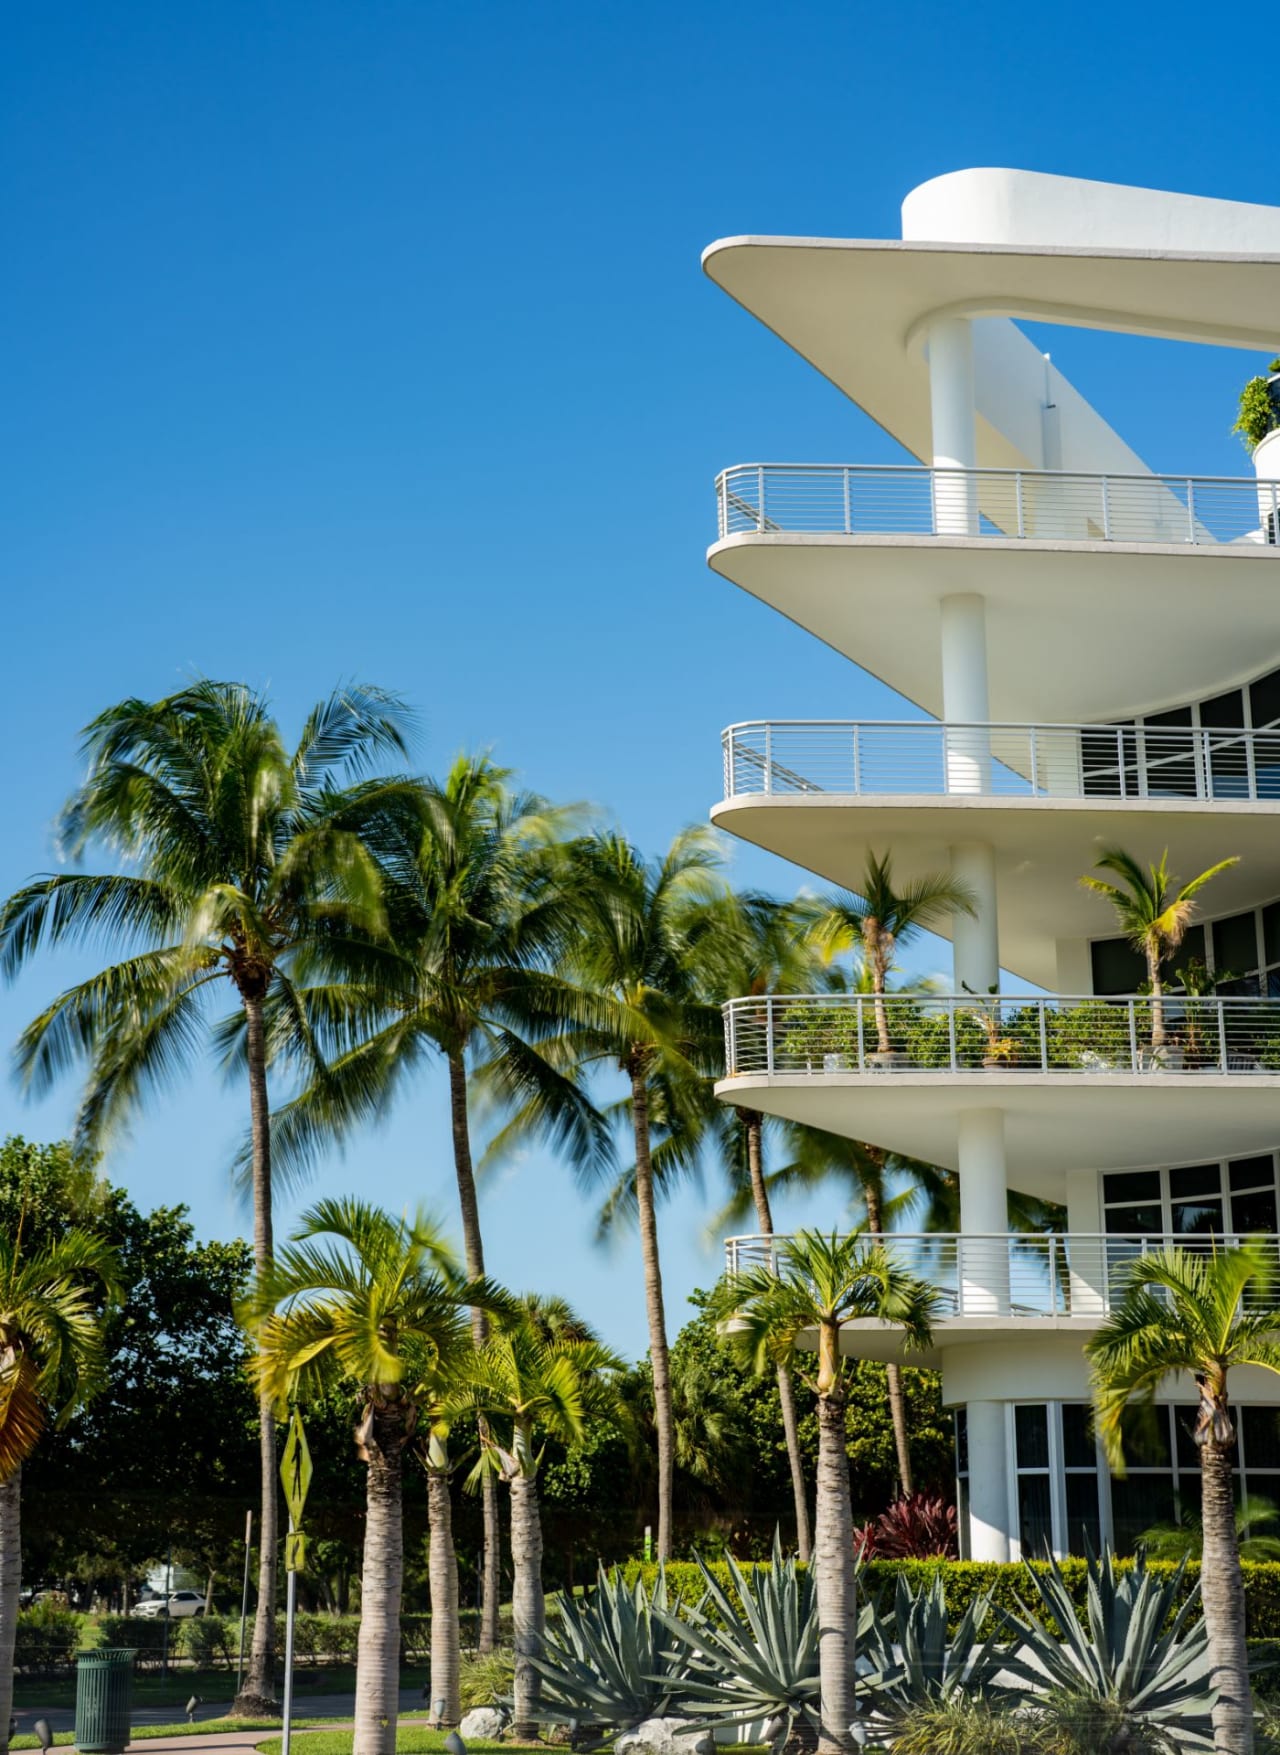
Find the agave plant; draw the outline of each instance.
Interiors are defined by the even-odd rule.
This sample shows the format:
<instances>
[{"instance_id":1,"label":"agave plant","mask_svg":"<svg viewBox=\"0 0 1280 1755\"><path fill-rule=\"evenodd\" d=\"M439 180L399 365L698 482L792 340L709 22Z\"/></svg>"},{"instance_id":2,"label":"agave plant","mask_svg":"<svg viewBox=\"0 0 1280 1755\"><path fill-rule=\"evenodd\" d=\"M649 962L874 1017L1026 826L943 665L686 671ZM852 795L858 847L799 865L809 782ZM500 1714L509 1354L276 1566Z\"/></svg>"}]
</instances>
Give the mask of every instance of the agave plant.
<instances>
[{"instance_id":1,"label":"agave plant","mask_svg":"<svg viewBox=\"0 0 1280 1755\"><path fill-rule=\"evenodd\" d=\"M999 1679L1008 1655L998 1643L999 1625L984 1639L980 1635L991 1614L990 1596L980 1594L968 1605L953 1635L948 1633L948 1616L943 1579L939 1573L916 1593L899 1574L891 1615L875 1611L860 1630L859 1646L872 1667L867 1686L874 1697L875 1710L892 1718L960 1695L995 1700L1008 1693Z\"/></svg>"},{"instance_id":2,"label":"agave plant","mask_svg":"<svg viewBox=\"0 0 1280 1755\"><path fill-rule=\"evenodd\" d=\"M676 1605L669 1602L664 1569L660 1569L651 1596L638 1581L632 1590L601 1570L595 1590L580 1602L567 1592L558 1596L559 1617L549 1621L542 1655L530 1657L544 1678L541 1718L551 1722L573 1721L577 1734L630 1729L647 1718L673 1716L673 1704L687 1686L689 1669L687 1650L668 1630Z\"/></svg>"},{"instance_id":3,"label":"agave plant","mask_svg":"<svg viewBox=\"0 0 1280 1755\"><path fill-rule=\"evenodd\" d=\"M775 1532L771 1567L740 1568L731 1557L728 1562L733 1594L727 1593L698 1556L705 1589L701 1605L680 1612L654 1611L670 1633L688 1653L691 1666L681 1694L681 1709L698 1723L690 1729L744 1726L764 1720L772 1720L775 1737L785 1735L784 1755L795 1755L816 1745L819 1727L818 1615L812 1576L798 1571L794 1557L785 1561Z\"/></svg>"},{"instance_id":4,"label":"agave plant","mask_svg":"<svg viewBox=\"0 0 1280 1755\"><path fill-rule=\"evenodd\" d=\"M1107 1713L1095 1713L1092 1746L1097 1755L1157 1746L1160 1734L1172 1737L1175 1748L1213 1748L1211 1714L1215 1693L1211 1685L1207 1634L1198 1607L1198 1584L1178 1607L1187 1561L1163 1578L1149 1571L1141 1554L1127 1573L1118 1573L1109 1550L1099 1559L1088 1556L1087 1626L1082 1626L1057 1561L1049 1561L1047 1571L1025 1568L1045 1620L1021 1605L1022 1615L1005 1614L1005 1629L1022 1641L1006 1666L1009 1672L1040 1692L1047 1689L1060 1700L1106 1703ZM1050 1633L1046 1621L1055 1624L1060 1633Z\"/></svg>"}]
</instances>

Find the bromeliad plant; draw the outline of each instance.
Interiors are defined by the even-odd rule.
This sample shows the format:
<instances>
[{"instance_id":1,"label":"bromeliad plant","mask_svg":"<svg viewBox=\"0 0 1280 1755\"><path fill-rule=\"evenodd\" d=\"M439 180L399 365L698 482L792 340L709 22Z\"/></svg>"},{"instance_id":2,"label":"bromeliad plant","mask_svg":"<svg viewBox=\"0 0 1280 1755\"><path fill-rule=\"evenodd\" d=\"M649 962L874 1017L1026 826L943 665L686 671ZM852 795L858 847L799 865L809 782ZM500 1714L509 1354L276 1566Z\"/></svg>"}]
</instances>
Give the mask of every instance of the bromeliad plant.
<instances>
[{"instance_id":1,"label":"bromeliad plant","mask_svg":"<svg viewBox=\"0 0 1280 1755\"><path fill-rule=\"evenodd\" d=\"M670 1632L667 1618L677 1605L669 1600L664 1569L660 1569L651 1595L639 1581L629 1590L617 1575L600 1574L595 1590L581 1602L568 1592L558 1596L558 1615L549 1623L541 1653L530 1659L543 1678L541 1718L550 1722L574 1721L577 1733L606 1733L630 1729L649 1718L670 1716L690 1676L689 1652Z\"/></svg>"},{"instance_id":2,"label":"bromeliad plant","mask_svg":"<svg viewBox=\"0 0 1280 1755\"><path fill-rule=\"evenodd\" d=\"M690 1729L741 1727L764 1720L780 1721L784 1755L797 1755L816 1746L819 1724L818 1613L812 1575L798 1571L795 1558L784 1560L779 1537L775 1533L771 1567L751 1567L745 1574L732 1558L727 1559L733 1594L725 1591L699 1557L705 1592L701 1605L686 1607L679 1616L663 1610L658 1617L690 1657L690 1674L684 1685L681 1708L698 1723Z\"/></svg>"}]
</instances>

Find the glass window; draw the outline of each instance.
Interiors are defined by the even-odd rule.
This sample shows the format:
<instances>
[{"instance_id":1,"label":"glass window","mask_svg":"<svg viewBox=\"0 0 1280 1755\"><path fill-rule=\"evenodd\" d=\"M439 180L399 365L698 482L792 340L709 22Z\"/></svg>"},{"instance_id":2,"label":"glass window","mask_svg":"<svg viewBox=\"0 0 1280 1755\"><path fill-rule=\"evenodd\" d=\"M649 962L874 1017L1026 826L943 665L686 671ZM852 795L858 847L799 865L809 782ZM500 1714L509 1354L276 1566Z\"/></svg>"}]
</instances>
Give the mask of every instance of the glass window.
<instances>
[{"instance_id":1,"label":"glass window","mask_svg":"<svg viewBox=\"0 0 1280 1755\"><path fill-rule=\"evenodd\" d=\"M1047 1468L1049 1463L1048 1430L1048 1409L1044 1404L1036 1405L1020 1405L1015 1408L1016 1449L1018 1469Z\"/></svg>"},{"instance_id":2,"label":"glass window","mask_svg":"<svg viewBox=\"0 0 1280 1755\"><path fill-rule=\"evenodd\" d=\"M1189 1402L1175 1405L1173 1412L1177 1461L1181 1472L1198 1471L1200 1464L1199 1449L1195 1443L1194 1434L1197 1415L1196 1407Z\"/></svg>"},{"instance_id":3,"label":"glass window","mask_svg":"<svg viewBox=\"0 0 1280 1755\"><path fill-rule=\"evenodd\" d=\"M1265 963L1269 964L1280 963L1280 902L1270 904L1262 909L1262 921Z\"/></svg>"},{"instance_id":4,"label":"glass window","mask_svg":"<svg viewBox=\"0 0 1280 1755\"><path fill-rule=\"evenodd\" d=\"M1280 670L1254 681L1249 688L1252 724L1256 729L1280 721Z\"/></svg>"},{"instance_id":5,"label":"glass window","mask_svg":"<svg viewBox=\"0 0 1280 1755\"><path fill-rule=\"evenodd\" d=\"M1217 1163L1208 1165L1178 1167L1169 1171L1170 1194L1175 1201L1204 1196L1218 1197L1221 1191L1221 1168Z\"/></svg>"},{"instance_id":6,"label":"glass window","mask_svg":"<svg viewBox=\"0 0 1280 1755\"><path fill-rule=\"evenodd\" d=\"M1122 1416L1122 1441L1125 1456L1130 1466L1135 1469L1168 1468L1171 1462L1169 1434L1169 1412L1167 1407L1133 1405Z\"/></svg>"},{"instance_id":7,"label":"glass window","mask_svg":"<svg viewBox=\"0 0 1280 1755\"><path fill-rule=\"evenodd\" d=\"M1214 922L1212 927L1215 971L1220 975L1230 972L1241 976L1259 968L1256 922L1255 912L1249 912Z\"/></svg>"},{"instance_id":8,"label":"glass window","mask_svg":"<svg viewBox=\"0 0 1280 1755\"><path fill-rule=\"evenodd\" d=\"M1082 1555L1089 1552L1100 1553L1101 1546L1097 1475L1092 1473L1068 1474L1066 1478L1066 1510L1067 1516L1066 1549L1069 1554Z\"/></svg>"},{"instance_id":9,"label":"glass window","mask_svg":"<svg viewBox=\"0 0 1280 1755\"><path fill-rule=\"evenodd\" d=\"M1175 1499L1171 1474L1130 1474L1125 1480L1111 1479L1111 1491L1113 1536L1116 1552L1121 1555L1133 1554L1140 1536L1156 1524L1173 1522L1175 1514Z\"/></svg>"},{"instance_id":10,"label":"glass window","mask_svg":"<svg viewBox=\"0 0 1280 1755\"><path fill-rule=\"evenodd\" d=\"M1121 732L1112 727L1085 730L1081 736L1081 753L1083 789L1086 796L1137 796L1140 791L1137 776L1137 742L1135 732L1126 726Z\"/></svg>"},{"instance_id":11,"label":"glass window","mask_svg":"<svg viewBox=\"0 0 1280 1755\"><path fill-rule=\"evenodd\" d=\"M1243 727L1245 722L1243 692L1238 689L1202 702L1200 709L1200 726L1211 729Z\"/></svg>"},{"instance_id":12,"label":"glass window","mask_svg":"<svg viewBox=\"0 0 1280 1755\"><path fill-rule=\"evenodd\" d=\"M1237 1417L1242 1424L1243 1448L1252 1490L1255 1471L1280 1469L1280 1408L1252 1406L1237 1410ZM1272 1498L1271 1482L1260 1489Z\"/></svg>"},{"instance_id":13,"label":"glass window","mask_svg":"<svg viewBox=\"0 0 1280 1755\"><path fill-rule=\"evenodd\" d=\"M1023 1558L1043 1558L1053 1552L1050 1480L1046 1473L1019 1476L1018 1487L1021 1547Z\"/></svg>"},{"instance_id":14,"label":"glass window","mask_svg":"<svg viewBox=\"0 0 1280 1755\"><path fill-rule=\"evenodd\" d=\"M1233 1196L1231 1200L1231 1228L1236 1234L1248 1236L1264 1233L1274 1235L1277 1231L1277 1204L1275 1192L1270 1189Z\"/></svg>"},{"instance_id":15,"label":"glass window","mask_svg":"<svg viewBox=\"0 0 1280 1755\"><path fill-rule=\"evenodd\" d=\"M1274 1160L1269 1153L1233 1161L1228 1165L1228 1184L1233 1193L1262 1188L1273 1188L1275 1183Z\"/></svg>"},{"instance_id":16,"label":"glass window","mask_svg":"<svg viewBox=\"0 0 1280 1755\"><path fill-rule=\"evenodd\" d=\"M1180 979L1183 972L1192 961L1203 964L1205 960L1205 941L1204 928L1200 926L1192 926L1186 933L1182 942L1175 951L1167 966L1168 976L1176 981Z\"/></svg>"},{"instance_id":17,"label":"glass window","mask_svg":"<svg viewBox=\"0 0 1280 1755\"><path fill-rule=\"evenodd\" d=\"M1105 1229L1109 1236L1162 1236L1164 1229L1163 1212L1159 1204L1154 1203L1149 1205L1126 1207L1109 1207L1105 1214Z\"/></svg>"},{"instance_id":18,"label":"glass window","mask_svg":"<svg viewBox=\"0 0 1280 1755\"><path fill-rule=\"evenodd\" d=\"M1146 960L1123 938L1094 941L1091 947L1091 958L1094 994L1100 995L1133 993L1146 978Z\"/></svg>"},{"instance_id":19,"label":"glass window","mask_svg":"<svg viewBox=\"0 0 1280 1755\"><path fill-rule=\"evenodd\" d=\"M1062 1405L1063 1449L1064 1465L1069 1469L1082 1467L1096 1470L1096 1453L1091 1420L1091 1411L1088 1405L1067 1403Z\"/></svg>"},{"instance_id":20,"label":"glass window","mask_svg":"<svg viewBox=\"0 0 1280 1755\"><path fill-rule=\"evenodd\" d=\"M1198 791L1194 741L1189 734L1192 720L1191 708L1186 707L1148 716L1144 719L1143 741L1148 795L1159 797L1195 797Z\"/></svg>"},{"instance_id":21,"label":"glass window","mask_svg":"<svg viewBox=\"0 0 1280 1755\"><path fill-rule=\"evenodd\" d=\"M1104 1203L1109 1204L1117 1202L1134 1203L1161 1200L1161 1174L1158 1170L1106 1174L1103 1178L1103 1191Z\"/></svg>"}]
</instances>

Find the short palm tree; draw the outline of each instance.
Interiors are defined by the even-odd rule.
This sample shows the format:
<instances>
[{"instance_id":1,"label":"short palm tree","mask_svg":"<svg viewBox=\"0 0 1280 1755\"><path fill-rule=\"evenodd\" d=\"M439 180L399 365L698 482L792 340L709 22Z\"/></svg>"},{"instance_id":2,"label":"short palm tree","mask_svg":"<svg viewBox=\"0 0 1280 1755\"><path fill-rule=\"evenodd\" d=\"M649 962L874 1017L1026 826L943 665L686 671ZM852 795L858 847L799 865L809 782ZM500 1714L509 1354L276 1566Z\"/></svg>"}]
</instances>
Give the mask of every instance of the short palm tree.
<instances>
[{"instance_id":1,"label":"short palm tree","mask_svg":"<svg viewBox=\"0 0 1280 1755\"><path fill-rule=\"evenodd\" d=\"M7 1750L12 1707L14 1650L21 1581L21 1479L23 1466L50 1423L61 1424L101 1386L105 1361L100 1315L103 1300L116 1294L117 1269L113 1254L99 1236L74 1227L60 1239L26 1251L21 1222L14 1231L0 1234L0 1748Z\"/></svg>"},{"instance_id":2,"label":"short palm tree","mask_svg":"<svg viewBox=\"0 0 1280 1755\"><path fill-rule=\"evenodd\" d=\"M478 1062L486 1065L492 1087L535 1106L541 1124L567 1139L583 1161L599 1162L608 1152L606 1126L573 1080L560 1074L532 1045L575 1017L575 994L553 970L573 918L572 869L561 846L578 813L551 806L537 795L511 791L509 773L481 755L458 757L445 779L425 781L414 809L390 824L380 844L389 918L400 960L388 979L368 984L360 1022L317 992L312 1027L330 1050L315 1079L273 1117L272 1146L286 1170L303 1170L330 1141L381 1117L432 1057L444 1061L449 1083L452 1149L467 1272L476 1279L484 1275L485 1259L472 1150L469 1081ZM500 1582L496 1484L488 1477L483 1486L484 1544L481 1651L492 1650L497 1641ZM477 1347L488 1334L484 1311L475 1311L472 1326Z\"/></svg>"},{"instance_id":3,"label":"short palm tree","mask_svg":"<svg viewBox=\"0 0 1280 1755\"><path fill-rule=\"evenodd\" d=\"M41 947L103 945L124 958L58 996L24 1031L17 1049L18 1068L28 1088L40 1094L76 1061L88 1061L88 1078L77 1121L77 1144L92 1150L194 1062L202 1042L219 1051L238 1040L248 1083L255 1264L261 1274L272 1256L272 1173L267 1070L273 1048L266 1008L280 1014L277 1047L286 1038L303 1063L315 1063L313 1036L302 1027L298 983L322 975L342 991L366 971L382 921L378 867L368 847L377 823L404 800L408 783L367 777L379 757L404 755L407 715L397 699L369 687L341 689L312 709L297 745L289 751L264 699L244 685L201 681L161 701L127 700L101 714L84 732L89 775L61 814L60 846L74 860L94 845L116 854L127 869L115 875L55 874L30 882L0 909L0 972L11 978ZM261 1408L261 1499L259 1591L250 1663L239 1704L254 1711L271 1705L278 1526L275 1436L270 1406ZM228 991L238 1007L236 1036L210 1014L211 1004Z\"/></svg>"},{"instance_id":4,"label":"short palm tree","mask_svg":"<svg viewBox=\"0 0 1280 1755\"><path fill-rule=\"evenodd\" d=\"M1196 911L1194 898L1212 878L1240 862L1236 856L1221 860L1181 886L1168 870L1168 852L1165 848L1158 863L1143 866L1123 849L1113 848L1105 850L1096 863L1096 869L1111 872L1118 881L1114 882L1087 874L1080 878L1081 885L1112 902L1119 924L1132 945L1146 960L1152 1003L1152 1049L1164 1048L1166 1038L1163 1001L1163 966L1182 941Z\"/></svg>"},{"instance_id":5,"label":"short palm tree","mask_svg":"<svg viewBox=\"0 0 1280 1755\"><path fill-rule=\"evenodd\" d=\"M976 904L971 888L944 872L927 874L899 891L894 886L891 853L868 853L858 895L847 891L809 900L803 910L814 942L828 959L852 949L866 970L873 996L879 1051L888 1054L892 1047L884 998L897 951L925 930L935 929L957 913L974 915Z\"/></svg>"},{"instance_id":6,"label":"short palm tree","mask_svg":"<svg viewBox=\"0 0 1280 1755\"><path fill-rule=\"evenodd\" d=\"M561 1300L543 1300L531 1294L499 1321L476 1359L465 1395L486 1415L488 1427L477 1474L492 1473L507 1483L511 1494L512 1605L515 1655L513 1735L529 1740L536 1736L541 1683L537 1660L542 1657L545 1631L545 1599L542 1578L543 1538L537 1485L542 1449L549 1438L571 1445L582 1438L586 1420L616 1418L617 1400L612 1378L621 1365Z\"/></svg>"},{"instance_id":7,"label":"short palm tree","mask_svg":"<svg viewBox=\"0 0 1280 1755\"><path fill-rule=\"evenodd\" d=\"M465 1306L493 1304L499 1296L494 1288L462 1279L433 1225L423 1218L396 1218L360 1200L324 1200L304 1215L291 1241L252 1289L245 1311L256 1346L255 1369L260 1389L278 1407L327 1393L336 1383L352 1388L361 1414L354 1432L357 1453L367 1466L366 1503L353 1755L394 1755L399 1691L400 1616L403 1570L402 1512L404 1456L423 1415L472 1354Z\"/></svg>"},{"instance_id":8,"label":"short palm tree","mask_svg":"<svg viewBox=\"0 0 1280 1755\"><path fill-rule=\"evenodd\" d=\"M783 1362L816 1392L819 1438L814 1560L820 1624L821 1750L848 1750L852 1745L854 1565L846 1418L850 1364L841 1351L841 1331L853 1322L873 1320L902 1327L906 1347L919 1350L929 1345L939 1294L896 1266L883 1246L861 1234L840 1236L803 1232L778 1244L775 1268L759 1268L721 1283L715 1305L736 1343L744 1348L761 1374ZM816 1371L802 1365L802 1349L816 1348Z\"/></svg>"},{"instance_id":9,"label":"short palm tree","mask_svg":"<svg viewBox=\"0 0 1280 1755\"><path fill-rule=\"evenodd\" d=\"M1236 1437L1229 1399L1229 1372L1239 1366L1256 1366L1280 1375L1280 1351L1272 1296L1274 1265L1263 1248L1250 1244L1208 1251L1169 1249L1140 1258L1128 1266L1122 1298L1087 1346L1098 1429L1113 1469L1123 1472L1123 1418L1131 1403L1150 1402L1161 1385L1184 1374L1194 1379L1200 1394L1194 1437L1200 1453L1203 1533L1202 1591L1217 1702L1213 1710L1216 1745L1221 1755L1252 1755L1253 1719L1245 1630L1245 1611L1232 1478L1232 1456Z\"/></svg>"}]
</instances>

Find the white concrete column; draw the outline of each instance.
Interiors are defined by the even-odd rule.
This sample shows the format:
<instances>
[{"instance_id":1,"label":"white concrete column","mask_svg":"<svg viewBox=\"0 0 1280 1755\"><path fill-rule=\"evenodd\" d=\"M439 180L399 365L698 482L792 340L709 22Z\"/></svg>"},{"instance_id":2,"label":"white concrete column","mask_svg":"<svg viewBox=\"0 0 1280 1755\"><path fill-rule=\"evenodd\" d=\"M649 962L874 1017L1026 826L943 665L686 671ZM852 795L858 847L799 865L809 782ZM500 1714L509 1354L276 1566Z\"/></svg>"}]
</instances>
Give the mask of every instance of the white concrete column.
<instances>
[{"instance_id":1,"label":"white concrete column","mask_svg":"<svg viewBox=\"0 0 1280 1755\"><path fill-rule=\"evenodd\" d=\"M985 728L990 716L984 598L978 593L954 593L943 597L940 607L940 646L944 719L949 727L946 733L947 792L977 795L990 790L990 734Z\"/></svg>"},{"instance_id":2,"label":"white concrete column","mask_svg":"<svg viewBox=\"0 0 1280 1755\"><path fill-rule=\"evenodd\" d=\"M976 914L955 911L952 923L955 993L960 994L967 990L984 997L999 983L998 927L996 905L996 881L994 852L989 843L959 843L950 849L950 869L953 879L967 888L973 897Z\"/></svg>"},{"instance_id":3,"label":"white concrete column","mask_svg":"<svg viewBox=\"0 0 1280 1755\"><path fill-rule=\"evenodd\" d=\"M1002 1402L969 1402L966 1406L966 1417L969 1477L969 1556L973 1561L1006 1562L1010 1559L1010 1505L1006 1408Z\"/></svg>"},{"instance_id":4,"label":"white concrete column","mask_svg":"<svg viewBox=\"0 0 1280 1755\"><path fill-rule=\"evenodd\" d=\"M993 1108L961 1110L957 1122L958 1171L961 1233L957 1245L957 1281L962 1315L1005 1315L1009 1308L1009 1260L1006 1164L1003 1111Z\"/></svg>"},{"instance_id":5,"label":"white concrete column","mask_svg":"<svg viewBox=\"0 0 1280 1755\"><path fill-rule=\"evenodd\" d=\"M1098 1235L1103 1229L1102 1223L1099 1176L1095 1170L1075 1170L1065 1173L1069 1267L1070 1311L1071 1316L1102 1316L1105 1312L1107 1270L1105 1241Z\"/></svg>"},{"instance_id":6,"label":"white concrete column","mask_svg":"<svg viewBox=\"0 0 1280 1755\"><path fill-rule=\"evenodd\" d=\"M1258 493L1259 522L1264 539L1271 543L1280 542L1280 428L1266 435L1254 449L1253 460L1259 484Z\"/></svg>"},{"instance_id":7,"label":"white concrete column","mask_svg":"<svg viewBox=\"0 0 1280 1755\"><path fill-rule=\"evenodd\" d=\"M972 332L968 319L947 317L929 328L927 347L929 360L934 480L934 527L937 534L977 535L978 519L976 484L971 475L947 474L976 469L975 396Z\"/></svg>"}]
</instances>

